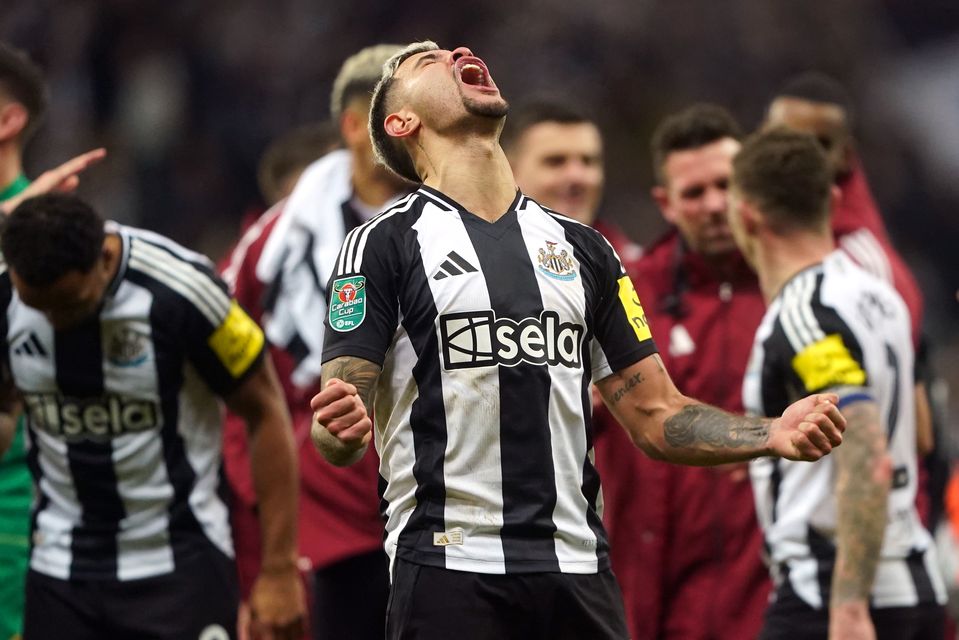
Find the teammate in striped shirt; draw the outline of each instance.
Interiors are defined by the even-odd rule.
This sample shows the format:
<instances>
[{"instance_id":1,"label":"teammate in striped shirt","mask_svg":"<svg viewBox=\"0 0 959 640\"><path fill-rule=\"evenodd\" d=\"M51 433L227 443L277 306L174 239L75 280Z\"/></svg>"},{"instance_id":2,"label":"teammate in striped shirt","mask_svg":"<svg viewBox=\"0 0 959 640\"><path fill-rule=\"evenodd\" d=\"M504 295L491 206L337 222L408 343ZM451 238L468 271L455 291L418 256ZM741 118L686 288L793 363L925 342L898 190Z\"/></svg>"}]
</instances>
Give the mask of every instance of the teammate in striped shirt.
<instances>
[{"instance_id":1,"label":"teammate in striped shirt","mask_svg":"<svg viewBox=\"0 0 959 640\"><path fill-rule=\"evenodd\" d=\"M296 569L295 528L296 476L288 419L259 328L227 294L207 260L154 233L105 223L82 201L71 196L43 196L22 202L6 222L1 239L5 263L0 263L0 325L6 381L4 398L15 388L21 399L28 426L28 462L38 490L32 525L33 542L26 591L25 638L233 638L237 611L236 577L226 508L219 496L221 408L216 396L224 397L234 411L247 417L252 436L253 464L264 516L264 569L250 599L256 625L286 638L302 631L303 595Z\"/></svg>"},{"instance_id":2,"label":"teammate in striped shirt","mask_svg":"<svg viewBox=\"0 0 959 640\"><path fill-rule=\"evenodd\" d=\"M749 139L734 160L729 221L738 245L758 274L762 292L769 305L756 337L743 389L745 407L755 414L775 413L806 393L834 392L848 421L844 445L832 456L807 466L776 459L753 460L751 468L758 517L766 538L776 590L760 638L793 640L885 638L899 640L942 637L944 592L930 535L921 524L915 505L917 483L912 328L907 307L893 287L855 264L844 251L837 250L830 229L830 207L837 198L825 155L812 136L784 130L772 130Z\"/></svg>"},{"instance_id":3,"label":"teammate in striped shirt","mask_svg":"<svg viewBox=\"0 0 959 640\"><path fill-rule=\"evenodd\" d=\"M463 47L450 52L427 42L412 44L389 61L371 103L371 133L379 158L400 176L423 182L423 188L346 237L331 283L323 372L324 388L314 399L314 442L329 460L345 465L359 458L374 435L370 415L374 410L394 589L387 624L389 638L627 638L621 597L610 570L601 521L599 483L592 461L590 418L592 380L636 444L654 456L691 464L712 464L772 454L816 460L840 442L844 422L827 394L802 399L775 420L735 417L685 397L673 386L658 357L632 284L610 246L597 231L541 207L518 191L498 140L507 108L484 62ZM446 263L457 263L459 274L451 275Z\"/></svg>"}]
</instances>

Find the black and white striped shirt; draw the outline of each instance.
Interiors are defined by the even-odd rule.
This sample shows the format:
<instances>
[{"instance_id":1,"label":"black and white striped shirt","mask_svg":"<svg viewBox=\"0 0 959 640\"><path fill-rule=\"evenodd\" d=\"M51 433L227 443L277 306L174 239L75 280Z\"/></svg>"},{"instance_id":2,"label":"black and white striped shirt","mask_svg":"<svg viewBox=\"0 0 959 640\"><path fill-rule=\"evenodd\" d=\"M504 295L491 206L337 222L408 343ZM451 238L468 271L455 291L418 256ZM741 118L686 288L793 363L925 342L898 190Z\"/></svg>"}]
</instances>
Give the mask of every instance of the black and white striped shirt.
<instances>
[{"instance_id":1,"label":"black and white striped shirt","mask_svg":"<svg viewBox=\"0 0 959 640\"><path fill-rule=\"evenodd\" d=\"M914 358L909 315L904 302L892 287L859 267L842 251L833 251L823 263L795 275L772 302L758 330L744 384L744 405L756 415L779 415L792 402L807 394L830 390L840 391L840 408L859 399L876 401L888 439L888 451L893 463L893 482L888 501L888 521L870 605L881 608L944 602L945 595L929 533L921 523L915 508L917 485L916 431L913 379ZM835 553L836 510L834 457L829 456L813 464L766 458L751 462L751 473L759 517L777 580L788 580L794 592L812 607L820 608L828 604Z\"/></svg>"},{"instance_id":2,"label":"black and white striped shirt","mask_svg":"<svg viewBox=\"0 0 959 640\"><path fill-rule=\"evenodd\" d=\"M375 395L375 443L381 457L388 553L416 563L483 573L563 572L592 573L608 568L607 541L601 522L601 486L593 463L590 384L655 352L635 290L613 249L597 231L543 208L519 192L507 213L493 224L479 218L437 191L424 187L347 236L331 281L324 361L344 355L363 358L384 365Z\"/></svg>"},{"instance_id":3,"label":"black and white striped shirt","mask_svg":"<svg viewBox=\"0 0 959 640\"><path fill-rule=\"evenodd\" d=\"M111 224L107 229L122 241L122 260L98 313L65 330L54 330L43 314L22 304L4 267L0 267L0 301L6 313L0 319L0 328L14 381L24 399L29 441L28 461L39 490L33 516L32 570L61 579L130 580L173 572L180 558L208 544L233 555L226 507L218 495L221 442L221 408L216 396L231 393L260 362L264 339L257 325L231 300L206 259L156 234Z\"/></svg>"}]
</instances>

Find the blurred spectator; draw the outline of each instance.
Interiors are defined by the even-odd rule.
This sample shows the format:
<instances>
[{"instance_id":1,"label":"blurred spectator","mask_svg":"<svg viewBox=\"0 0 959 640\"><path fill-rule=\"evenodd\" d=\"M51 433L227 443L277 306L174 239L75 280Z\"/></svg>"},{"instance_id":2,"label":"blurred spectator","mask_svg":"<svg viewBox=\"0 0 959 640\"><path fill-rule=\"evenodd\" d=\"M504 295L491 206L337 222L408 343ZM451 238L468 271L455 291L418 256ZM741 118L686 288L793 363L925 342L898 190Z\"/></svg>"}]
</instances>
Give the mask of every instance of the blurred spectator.
<instances>
[{"instance_id":1,"label":"blurred spectator","mask_svg":"<svg viewBox=\"0 0 959 640\"><path fill-rule=\"evenodd\" d=\"M598 126L574 107L560 100L540 98L525 103L511 110L501 141L509 159L518 186L527 195L547 207L597 229L610 240L623 262L628 265L639 257L641 249L622 232L615 223L598 217L605 183L603 140Z\"/></svg>"},{"instance_id":2,"label":"blurred spectator","mask_svg":"<svg viewBox=\"0 0 959 640\"><path fill-rule=\"evenodd\" d=\"M342 145L341 134L337 125L331 122L322 122L299 127L280 136L269 145L264 153L258 166L257 177L260 193L269 207L290 194L304 169L314 161Z\"/></svg>"},{"instance_id":3,"label":"blurred spectator","mask_svg":"<svg viewBox=\"0 0 959 640\"><path fill-rule=\"evenodd\" d=\"M762 538L756 523L752 493L745 464L710 468L680 467L648 459L631 449L622 429L605 429L597 435L597 464L604 483L605 511L614 571L620 578L634 640L665 638L738 640L757 636L769 591L769 578L761 560ZM651 141L657 183L651 192L665 219L675 227L648 248L631 273L654 336L659 336L661 357L680 391L735 413L744 412L739 387L745 372L753 335L765 308L755 278L736 249L726 219L727 193L733 158L739 148L740 127L726 111L713 105L694 105L660 122Z\"/></svg>"}]
</instances>

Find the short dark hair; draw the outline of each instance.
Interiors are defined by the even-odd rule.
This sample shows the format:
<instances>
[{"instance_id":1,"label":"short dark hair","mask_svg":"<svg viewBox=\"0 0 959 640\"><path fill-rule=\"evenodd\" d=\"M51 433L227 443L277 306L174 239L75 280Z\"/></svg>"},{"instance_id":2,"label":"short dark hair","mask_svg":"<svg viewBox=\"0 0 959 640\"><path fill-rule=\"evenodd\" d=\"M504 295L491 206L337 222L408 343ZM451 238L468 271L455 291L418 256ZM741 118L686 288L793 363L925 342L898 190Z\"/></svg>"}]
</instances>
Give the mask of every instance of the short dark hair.
<instances>
[{"instance_id":1,"label":"short dark hair","mask_svg":"<svg viewBox=\"0 0 959 640\"><path fill-rule=\"evenodd\" d=\"M835 78L819 71L806 71L787 80L772 98L789 97L813 102L831 104L838 106L844 111L847 128L851 129L854 115L853 101L850 94L841 82Z\"/></svg>"},{"instance_id":2,"label":"short dark hair","mask_svg":"<svg viewBox=\"0 0 959 640\"><path fill-rule=\"evenodd\" d=\"M25 200L8 217L0 233L0 249L7 264L30 286L47 286L71 271L90 272L101 254L105 233L103 220L87 203L75 196L63 194L47 194Z\"/></svg>"},{"instance_id":3,"label":"short dark hair","mask_svg":"<svg viewBox=\"0 0 959 640\"><path fill-rule=\"evenodd\" d=\"M733 185L742 195L781 228L818 228L829 215L830 191L834 180L826 154L813 136L779 127L748 137L733 162Z\"/></svg>"},{"instance_id":4,"label":"short dark hair","mask_svg":"<svg viewBox=\"0 0 959 640\"><path fill-rule=\"evenodd\" d=\"M23 105L28 113L28 121L20 135L23 142L29 139L41 124L46 114L49 98L43 73L39 67L30 60L26 53L0 41L0 91L14 101Z\"/></svg>"},{"instance_id":5,"label":"short dark hair","mask_svg":"<svg viewBox=\"0 0 959 640\"><path fill-rule=\"evenodd\" d=\"M596 124L585 113L576 106L560 100L546 97L537 97L520 104L517 108L511 109L501 136L501 144L508 154L514 151L516 146L526 131L536 125L546 122L556 123L565 125L586 124Z\"/></svg>"},{"instance_id":6,"label":"short dark hair","mask_svg":"<svg viewBox=\"0 0 959 640\"><path fill-rule=\"evenodd\" d=\"M732 138L738 140L742 137L742 130L731 114L724 108L714 104L698 103L663 119L654 131L651 141L651 150L655 175L659 184L665 184L665 176L663 170L667 157L673 152L696 149L726 138Z\"/></svg>"},{"instance_id":7,"label":"short dark hair","mask_svg":"<svg viewBox=\"0 0 959 640\"><path fill-rule=\"evenodd\" d=\"M378 162L397 175L410 182L417 183L421 181L412 159L403 144L393 139L385 130L384 124L390 108L390 95L395 84L394 75L398 67L408 58L419 53L439 49L435 42L425 41L412 43L394 55L384 64L382 76L373 91L370 108L369 130L375 156Z\"/></svg>"},{"instance_id":8,"label":"short dark hair","mask_svg":"<svg viewBox=\"0 0 959 640\"><path fill-rule=\"evenodd\" d=\"M331 122L320 122L299 127L281 135L268 146L258 163L257 179L261 194L265 201L271 205L283 197L281 186L284 180L296 171L300 171L317 159L339 147L341 143L339 128Z\"/></svg>"}]
</instances>

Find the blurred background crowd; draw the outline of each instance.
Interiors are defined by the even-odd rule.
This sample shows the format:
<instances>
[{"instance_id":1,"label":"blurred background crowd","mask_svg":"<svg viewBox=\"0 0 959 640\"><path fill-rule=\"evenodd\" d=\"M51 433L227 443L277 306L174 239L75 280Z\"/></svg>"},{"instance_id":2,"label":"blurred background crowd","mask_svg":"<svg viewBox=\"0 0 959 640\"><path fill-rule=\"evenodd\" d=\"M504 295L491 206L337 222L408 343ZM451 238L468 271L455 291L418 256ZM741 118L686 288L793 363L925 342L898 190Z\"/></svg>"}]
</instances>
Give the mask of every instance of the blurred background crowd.
<instances>
[{"instance_id":1,"label":"blurred background crowd","mask_svg":"<svg viewBox=\"0 0 959 640\"><path fill-rule=\"evenodd\" d=\"M444 46L467 44L486 61L506 98L516 101L533 92L566 97L595 116L605 132L607 185L602 215L617 222L636 241L647 244L661 232L664 224L647 192L653 181L648 149L652 127L665 115L697 100L726 105L748 130L756 126L771 95L784 79L806 69L820 69L844 81L856 102L855 127L865 168L895 243L911 265L925 293L934 364L953 390L959 390L958 288L959 275L959 103L959 4L945 0L808 0L802 3L761 0L608 0L586 3L563 0L491 0L481 3L261 0L135 2L128 0L5 0L0 15L0 38L26 50L45 69L53 97L49 117L26 155L29 176L96 145L108 147L109 158L86 175L81 193L111 218L157 230L217 259L237 237L244 214L263 208L255 178L257 161L270 140L297 125L328 118L331 82L343 58L370 43L432 38ZM956 393L942 404L959 416Z\"/></svg>"}]
</instances>

